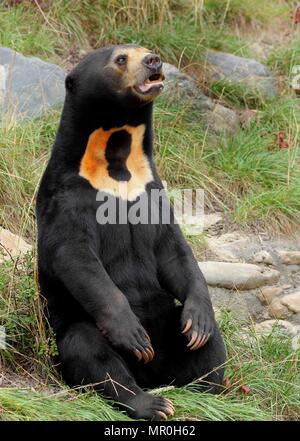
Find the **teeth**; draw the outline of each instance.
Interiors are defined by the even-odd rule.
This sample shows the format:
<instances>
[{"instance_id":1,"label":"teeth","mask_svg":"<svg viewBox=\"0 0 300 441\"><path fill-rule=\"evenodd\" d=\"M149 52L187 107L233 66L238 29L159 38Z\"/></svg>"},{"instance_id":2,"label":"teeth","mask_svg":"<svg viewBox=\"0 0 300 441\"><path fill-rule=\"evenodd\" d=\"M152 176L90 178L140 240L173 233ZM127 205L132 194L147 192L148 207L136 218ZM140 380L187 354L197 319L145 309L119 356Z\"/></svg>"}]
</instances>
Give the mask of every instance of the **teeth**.
<instances>
[{"instance_id":1,"label":"teeth","mask_svg":"<svg viewBox=\"0 0 300 441\"><path fill-rule=\"evenodd\" d=\"M146 82L148 83L144 83L138 86L139 90L144 93L149 91L149 90L155 86L159 86L163 87L163 83L161 82L154 82L156 83L150 82Z\"/></svg>"},{"instance_id":2,"label":"teeth","mask_svg":"<svg viewBox=\"0 0 300 441\"><path fill-rule=\"evenodd\" d=\"M163 84L162 77L158 77L160 78L151 81L149 78L143 83L137 86L137 87L140 92L145 93L149 91L152 87L156 86L160 86L160 88L163 88Z\"/></svg>"}]
</instances>

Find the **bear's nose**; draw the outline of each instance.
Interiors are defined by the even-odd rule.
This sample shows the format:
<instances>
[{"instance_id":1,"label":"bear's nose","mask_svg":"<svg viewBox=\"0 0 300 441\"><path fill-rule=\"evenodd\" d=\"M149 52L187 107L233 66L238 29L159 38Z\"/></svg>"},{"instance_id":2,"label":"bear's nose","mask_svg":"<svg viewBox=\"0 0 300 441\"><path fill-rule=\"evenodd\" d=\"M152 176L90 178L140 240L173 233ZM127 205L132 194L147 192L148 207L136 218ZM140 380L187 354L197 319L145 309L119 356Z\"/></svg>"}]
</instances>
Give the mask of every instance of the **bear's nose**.
<instances>
[{"instance_id":1,"label":"bear's nose","mask_svg":"<svg viewBox=\"0 0 300 441\"><path fill-rule=\"evenodd\" d=\"M154 54L147 54L142 61L143 64L149 68L155 71L155 72L159 72L162 67L162 63L161 59L158 55Z\"/></svg>"}]
</instances>

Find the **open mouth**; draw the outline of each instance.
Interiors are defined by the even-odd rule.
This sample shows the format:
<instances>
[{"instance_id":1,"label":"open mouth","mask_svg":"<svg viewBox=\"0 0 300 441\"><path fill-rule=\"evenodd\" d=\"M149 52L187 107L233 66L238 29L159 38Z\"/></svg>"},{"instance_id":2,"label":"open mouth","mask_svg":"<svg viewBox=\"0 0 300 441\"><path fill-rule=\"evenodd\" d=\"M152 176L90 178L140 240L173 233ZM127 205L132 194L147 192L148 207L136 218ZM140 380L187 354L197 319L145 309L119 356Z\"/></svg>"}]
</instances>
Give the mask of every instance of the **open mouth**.
<instances>
[{"instance_id":1,"label":"open mouth","mask_svg":"<svg viewBox=\"0 0 300 441\"><path fill-rule=\"evenodd\" d=\"M153 74L146 79L143 83L135 86L135 88L138 92L142 94L146 94L150 93L154 91L160 91L164 88L163 81L165 79L164 75L160 73L155 73L157 74Z\"/></svg>"}]
</instances>

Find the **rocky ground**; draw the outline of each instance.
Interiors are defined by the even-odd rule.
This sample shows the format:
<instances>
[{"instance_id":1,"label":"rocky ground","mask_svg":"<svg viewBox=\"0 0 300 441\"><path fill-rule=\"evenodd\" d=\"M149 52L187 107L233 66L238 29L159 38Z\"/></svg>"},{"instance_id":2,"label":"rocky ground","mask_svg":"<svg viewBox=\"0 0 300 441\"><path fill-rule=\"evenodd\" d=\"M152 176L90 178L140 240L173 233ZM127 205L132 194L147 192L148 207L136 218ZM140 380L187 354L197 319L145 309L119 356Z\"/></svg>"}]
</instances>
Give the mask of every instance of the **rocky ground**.
<instances>
[{"instance_id":1,"label":"rocky ground","mask_svg":"<svg viewBox=\"0 0 300 441\"><path fill-rule=\"evenodd\" d=\"M217 314L220 309L225 309L231 311L233 315L243 326L253 324L258 333L269 332L276 321L283 331L293 336L293 344L295 348L300 346L300 234L292 238L287 237L273 238L265 233L246 233L237 231L223 232L225 228L224 221L220 214L209 215L210 221L207 226L206 247L205 255L208 260L198 263L208 283L213 303Z\"/></svg>"}]
</instances>

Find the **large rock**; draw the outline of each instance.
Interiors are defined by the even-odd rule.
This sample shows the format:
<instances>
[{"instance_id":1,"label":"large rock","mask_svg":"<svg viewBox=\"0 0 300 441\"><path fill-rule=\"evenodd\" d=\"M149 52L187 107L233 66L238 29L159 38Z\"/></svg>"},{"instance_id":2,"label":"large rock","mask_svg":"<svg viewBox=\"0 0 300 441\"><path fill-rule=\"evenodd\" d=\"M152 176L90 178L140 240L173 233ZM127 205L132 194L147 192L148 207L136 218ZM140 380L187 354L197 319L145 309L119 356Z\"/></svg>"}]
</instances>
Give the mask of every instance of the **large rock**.
<instances>
[{"instance_id":1,"label":"large rock","mask_svg":"<svg viewBox=\"0 0 300 441\"><path fill-rule=\"evenodd\" d=\"M215 310L219 311L219 315L223 310L230 311L234 320L240 323L248 323L265 320L270 318L270 315L268 311L261 303L257 295L256 290L246 291L241 294L241 293L236 290L232 290L215 287L209 287L209 290L213 305Z\"/></svg>"},{"instance_id":2,"label":"large rock","mask_svg":"<svg viewBox=\"0 0 300 441\"><path fill-rule=\"evenodd\" d=\"M24 256L32 250L32 246L26 242L23 238L10 232L10 231L0 227L0 263L6 260L18 258Z\"/></svg>"},{"instance_id":3,"label":"large rock","mask_svg":"<svg viewBox=\"0 0 300 441\"><path fill-rule=\"evenodd\" d=\"M65 74L63 70L59 66L45 62L35 57L26 57L8 48L0 48L0 120L7 118L17 120L21 120L25 118L38 116L44 113L48 109L63 102L65 94L64 82Z\"/></svg>"},{"instance_id":4,"label":"large rock","mask_svg":"<svg viewBox=\"0 0 300 441\"><path fill-rule=\"evenodd\" d=\"M286 306L291 311L295 313L300 313L300 291L284 296L281 300L282 304Z\"/></svg>"},{"instance_id":5,"label":"large rock","mask_svg":"<svg viewBox=\"0 0 300 441\"><path fill-rule=\"evenodd\" d=\"M209 50L206 55L207 71L207 81L210 83L222 80L232 83L239 83L258 92L265 98L274 98L277 94L277 88L276 81L266 66L255 60L241 57L226 53Z\"/></svg>"},{"instance_id":6,"label":"large rock","mask_svg":"<svg viewBox=\"0 0 300 441\"><path fill-rule=\"evenodd\" d=\"M229 289L233 289L248 290L257 288L264 285L275 283L279 280L280 274L278 271L271 269L251 264L208 261L205 262L200 262L199 266L208 284L208 285L221 287Z\"/></svg>"},{"instance_id":7,"label":"large rock","mask_svg":"<svg viewBox=\"0 0 300 441\"><path fill-rule=\"evenodd\" d=\"M257 250L257 244L255 240L250 236L245 235L238 232L233 232L231 233L225 233L218 237L211 237L207 239L207 243L208 247L212 253L216 256L217 260L227 261L232 262L244 261L251 257L253 253Z\"/></svg>"},{"instance_id":8,"label":"large rock","mask_svg":"<svg viewBox=\"0 0 300 441\"><path fill-rule=\"evenodd\" d=\"M181 108L184 106L191 109L192 112L198 116L200 120L214 132L219 133L233 134L239 129L239 117L234 111L215 102L203 93L201 89L196 84L192 77L182 72L174 66L168 63L164 63L163 68L165 78L164 99L171 103L179 104Z\"/></svg>"},{"instance_id":9,"label":"large rock","mask_svg":"<svg viewBox=\"0 0 300 441\"><path fill-rule=\"evenodd\" d=\"M164 89L164 97L173 103L189 104L195 109L202 113L209 111L213 106L213 101L202 92L196 85L193 79L189 76L182 72L174 66L168 63L163 63L163 71L165 76Z\"/></svg>"}]
</instances>

